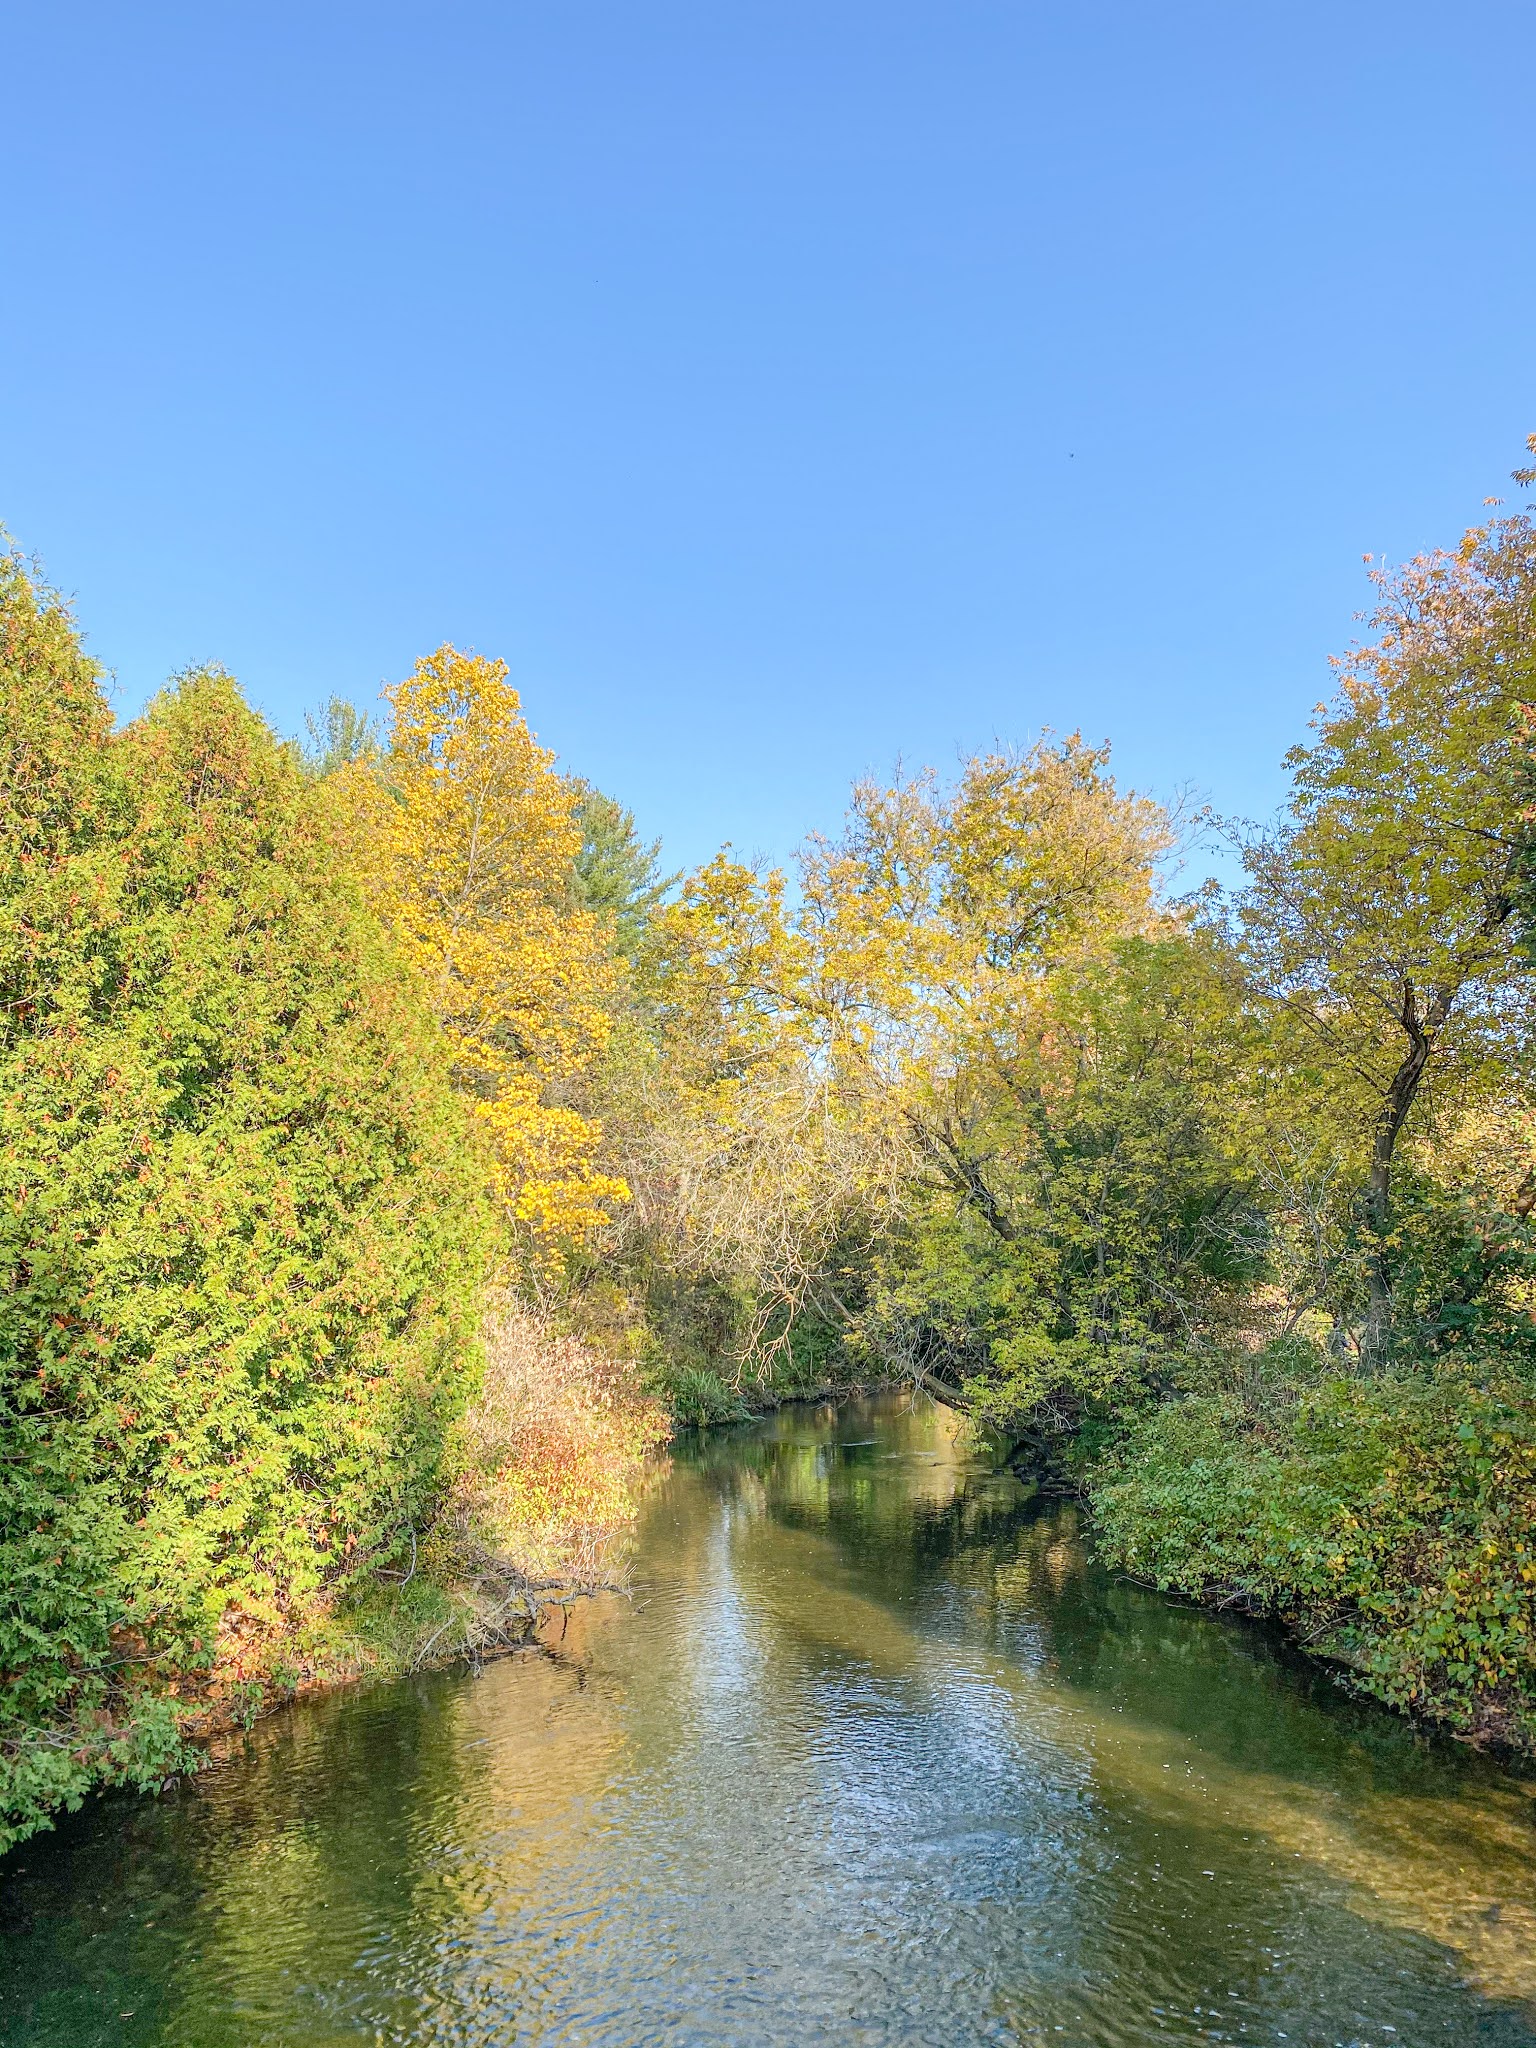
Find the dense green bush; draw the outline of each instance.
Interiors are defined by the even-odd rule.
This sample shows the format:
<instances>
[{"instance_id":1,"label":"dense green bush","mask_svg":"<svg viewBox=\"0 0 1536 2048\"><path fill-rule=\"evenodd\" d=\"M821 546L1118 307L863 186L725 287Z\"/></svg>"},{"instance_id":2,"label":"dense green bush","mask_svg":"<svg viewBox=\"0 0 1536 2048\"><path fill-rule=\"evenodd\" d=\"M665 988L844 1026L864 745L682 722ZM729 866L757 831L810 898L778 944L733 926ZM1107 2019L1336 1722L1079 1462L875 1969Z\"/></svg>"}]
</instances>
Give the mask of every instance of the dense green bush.
<instances>
[{"instance_id":1,"label":"dense green bush","mask_svg":"<svg viewBox=\"0 0 1536 2048\"><path fill-rule=\"evenodd\" d=\"M1378 1697L1432 1714L1466 1733L1527 1743L1536 1738L1536 1378L1516 1365L1468 1357L1452 1368L1385 1371L1365 1378L1339 1376L1297 1346L1248 1365L1225 1386L1150 1411L1092 1470L1090 1486L1103 1548L1110 1560L1158 1584L1288 1620L1313 1647L1345 1660Z\"/></svg>"},{"instance_id":2,"label":"dense green bush","mask_svg":"<svg viewBox=\"0 0 1536 2048\"><path fill-rule=\"evenodd\" d=\"M747 1421L751 1412L742 1393L719 1374L706 1367L681 1365L655 1376L656 1396L664 1401L675 1421L683 1427Z\"/></svg>"},{"instance_id":3,"label":"dense green bush","mask_svg":"<svg viewBox=\"0 0 1536 2048\"><path fill-rule=\"evenodd\" d=\"M472 1389L478 1288L485 1256L480 1165L434 1029L390 945L346 875L327 798L219 673L186 676L119 736L63 607L10 557L0 561L0 1449L0 1847L94 1782L160 1777L182 1754L169 1686L199 1668L257 1669L262 1645L406 1550L439 1485L444 1436Z\"/></svg>"}]
</instances>

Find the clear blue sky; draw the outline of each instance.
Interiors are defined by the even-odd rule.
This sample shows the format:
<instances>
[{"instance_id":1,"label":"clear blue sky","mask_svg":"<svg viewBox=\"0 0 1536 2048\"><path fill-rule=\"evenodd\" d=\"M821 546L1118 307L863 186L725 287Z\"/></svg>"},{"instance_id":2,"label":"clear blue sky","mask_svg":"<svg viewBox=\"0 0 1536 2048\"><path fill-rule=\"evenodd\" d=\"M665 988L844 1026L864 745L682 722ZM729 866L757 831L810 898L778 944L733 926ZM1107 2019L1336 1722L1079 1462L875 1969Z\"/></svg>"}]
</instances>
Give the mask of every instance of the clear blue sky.
<instances>
[{"instance_id":1,"label":"clear blue sky","mask_svg":"<svg viewBox=\"0 0 1536 2048\"><path fill-rule=\"evenodd\" d=\"M976 0L547 0L107 6L57 1L6 10L4 298L0 306L0 516L70 592L126 715L174 668L221 659L282 730L331 690L363 699L445 637L509 659L538 733L692 861L723 840L775 853L837 817L851 776L1053 726L1112 738L1123 777L1160 793L1191 780L1225 810L1263 811L1366 593L1359 557L1451 541L1503 487L1536 420L1536 8L1512 5Z\"/></svg>"}]
</instances>

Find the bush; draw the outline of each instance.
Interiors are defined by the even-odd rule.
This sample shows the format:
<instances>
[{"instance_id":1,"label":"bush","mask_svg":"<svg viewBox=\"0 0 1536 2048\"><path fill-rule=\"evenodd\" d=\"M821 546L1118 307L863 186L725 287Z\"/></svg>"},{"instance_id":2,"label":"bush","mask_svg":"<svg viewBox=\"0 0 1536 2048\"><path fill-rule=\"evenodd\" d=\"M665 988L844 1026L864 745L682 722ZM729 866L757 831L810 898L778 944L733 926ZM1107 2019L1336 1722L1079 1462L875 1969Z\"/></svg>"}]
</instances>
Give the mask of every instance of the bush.
<instances>
[{"instance_id":1,"label":"bush","mask_svg":"<svg viewBox=\"0 0 1536 2048\"><path fill-rule=\"evenodd\" d=\"M681 1365L672 1367L659 1378L658 1392L679 1424L686 1427L743 1422L749 1419L751 1412L740 1390L707 1367Z\"/></svg>"},{"instance_id":2,"label":"bush","mask_svg":"<svg viewBox=\"0 0 1536 2048\"><path fill-rule=\"evenodd\" d=\"M1271 1380L1260 1403L1240 1387L1194 1395L1152 1411L1096 1466L1089 1481L1102 1548L1108 1559L1160 1585L1286 1619L1320 1650L1346 1661L1367 1688L1393 1704L1426 1712L1475 1737L1529 1744L1536 1740L1536 1380L1516 1366L1467 1358L1453 1370L1406 1369L1362 1379L1332 1377L1321 1367Z\"/></svg>"},{"instance_id":3,"label":"bush","mask_svg":"<svg viewBox=\"0 0 1536 2048\"><path fill-rule=\"evenodd\" d=\"M648 1453L666 1437L667 1421L662 1409L640 1391L633 1365L605 1356L572 1336L559 1334L528 1309L508 1304L488 1330L483 1387L459 1430L459 1466L451 1516L444 1518L454 1554L443 1561L443 1577L479 1573L524 1587L592 1587L613 1582L622 1567L624 1546L634 1519L637 1483Z\"/></svg>"}]
</instances>

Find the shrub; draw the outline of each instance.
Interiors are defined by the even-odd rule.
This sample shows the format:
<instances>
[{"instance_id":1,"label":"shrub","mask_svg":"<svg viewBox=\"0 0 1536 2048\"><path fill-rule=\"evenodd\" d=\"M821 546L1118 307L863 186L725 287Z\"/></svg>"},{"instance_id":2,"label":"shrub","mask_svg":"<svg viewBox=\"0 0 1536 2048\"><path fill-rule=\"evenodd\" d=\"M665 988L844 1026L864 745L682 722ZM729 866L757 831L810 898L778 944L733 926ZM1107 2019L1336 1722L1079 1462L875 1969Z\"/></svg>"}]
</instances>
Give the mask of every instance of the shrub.
<instances>
[{"instance_id":1,"label":"shrub","mask_svg":"<svg viewBox=\"0 0 1536 2048\"><path fill-rule=\"evenodd\" d=\"M554 1329L526 1307L507 1303L487 1333L483 1384L460 1429L454 1512L445 1525L454 1532L458 1570L480 1568L530 1587L595 1587L616 1578L635 1513L638 1480L648 1455L667 1435L666 1415L639 1387L634 1368Z\"/></svg>"},{"instance_id":2,"label":"shrub","mask_svg":"<svg viewBox=\"0 0 1536 2048\"><path fill-rule=\"evenodd\" d=\"M679 1424L692 1427L747 1421L751 1412L740 1390L729 1383L718 1373L706 1367L682 1365L669 1368L659 1379L659 1391Z\"/></svg>"},{"instance_id":3,"label":"shrub","mask_svg":"<svg viewBox=\"0 0 1536 2048\"><path fill-rule=\"evenodd\" d=\"M1095 1468L1089 1485L1107 1558L1157 1583L1290 1620L1314 1646L1347 1662L1367 1688L1391 1703L1424 1711L1471 1735L1527 1744L1536 1739L1536 1383L1516 1366L1469 1359L1455 1370L1405 1369L1358 1380L1318 1375L1270 1386L1260 1407L1235 1390L1197 1395L1153 1411Z\"/></svg>"}]
</instances>

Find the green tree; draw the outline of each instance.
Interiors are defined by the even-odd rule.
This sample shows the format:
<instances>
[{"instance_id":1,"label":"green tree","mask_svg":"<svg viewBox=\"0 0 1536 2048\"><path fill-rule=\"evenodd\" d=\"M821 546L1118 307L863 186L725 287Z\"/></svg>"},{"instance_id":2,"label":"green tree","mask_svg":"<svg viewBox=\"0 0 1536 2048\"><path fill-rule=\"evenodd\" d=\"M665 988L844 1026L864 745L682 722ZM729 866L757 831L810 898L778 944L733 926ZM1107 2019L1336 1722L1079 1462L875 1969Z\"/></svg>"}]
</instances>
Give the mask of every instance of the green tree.
<instances>
[{"instance_id":1,"label":"green tree","mask_svg":"<svg viewBox=\"0 0 1536 2048\"><path fill-rule=\"evenodd\" d=\"M1264 1268L1267 1240L1258 1187L1245 1155L1241 1096L1233 1081L1253 1049L1218 937L1212 932L1174 928L1158 936L1126 938L1058 982L1003 1066L976 1065L952 1077L946 1092L952 1129L985 1178L986 1201L976 1200L947 1157L918 1167L901 1220L881 1249L873 1319L889 1352L909 1352L914 1369L936 1391L1003 1424L1059 1433L1077 1428L1088 1409L1134 1399L1172 1369L1182 1351L1229 1335Z\"/></svg>"},{"instance_id":2,"label":"green tree","mask_svg":"<svg viewBox=\"0 0 1536 2048\"><path fill-rule=\"evenodd\" d=\"M650 920L679 877L662 875L660 863L661 840L642 841L633 812L582 779L571 779L576 796L575 817L581 829L581 843L574 862L576 894L581 907L611 921L617 950L633 963L643 946Z\"/></svg>"},{"instance_id":3,"label":"green tree","mask_svg":"<svg viewBox=\"0 0 1536 2048\"><path fill-rule=\"evenodd\" d=\"M185 676L118 737L63 606L12 558L0 574L0 1266L0 1452L7 1476L0 1539L0 1840L36 1825L49 1806L112 1777L154 1778L178 1752L166 1681L202 1666L259 1676L276 1642L408 1547L439 1491L445 1436L474 1386L484 1168L424 1000L347 873L341 818L220 673Z\"/></svg>"},{"instance_id":4,"label":"green tree","mask_svg":"<svg viewBox=\"0 0 1536 2048\"><path fill-rule=\"evenodd\" d=\"M1378 638L1346 663L1337 699L1319 713L1314 741L1289 755L1295 781L1288 811L1276 831L1251 838L1243 851L1250 881L1240 905L1242 941L1257 991L1284 1010L1313 1041L1342 1124L1362 1141L1370 1305L1363 1345L1375 1356L1386 1341L1393 1291L1394 1163L1430 1086L1441 1119L1519 1064L1528 1028L1531 968L1517 941L1518 882L1529 848L1522 739L1536 694L1536 524L1523 513L1470 532L1455 553L1428 556L1379 581Z\"/></svg>"},{"instance_id":5,"label":"green tree","mask_svg":"<svg viewBox=\"0 0 1536 2048\"><path fill-rule=\"evenodd\" d=\"M305 713L305 738L299 746L305 772L320 779L352 764L373 760L382 752L385 741L382 720L368 714L348 700L333 694L320 710Z\"/></svg>"},{"instance_id":6,"label":"green tree","mask_svg":"<svg viewBox=\"0 0 1536 2048\"><path fill-rule=\"evenodd\" d=\"M737 1329L789 1344L795 1317L812 1315L888 1367L898 1363L947 1396L1011 1422L1049 1402L1068 1412L1145 1377L1176 1340L1207 1327L1253 1277L1259 1240L1250 1181L1222 1132L1219 1086L1243 1029L1220 939L1158 903L1157 864L1173 832L1159 807L1114 787L1104 751L1073 738L973 759L949 788L932 775L856 789L843 836L807 846L796 904L783 877L718 857L657 922L651 979L663 1052L647 1096L660 1110L633 1169L637 1227L650 1222L670 1254L706 1265L753 1305Z\"/></svg>"}]
</instances>

